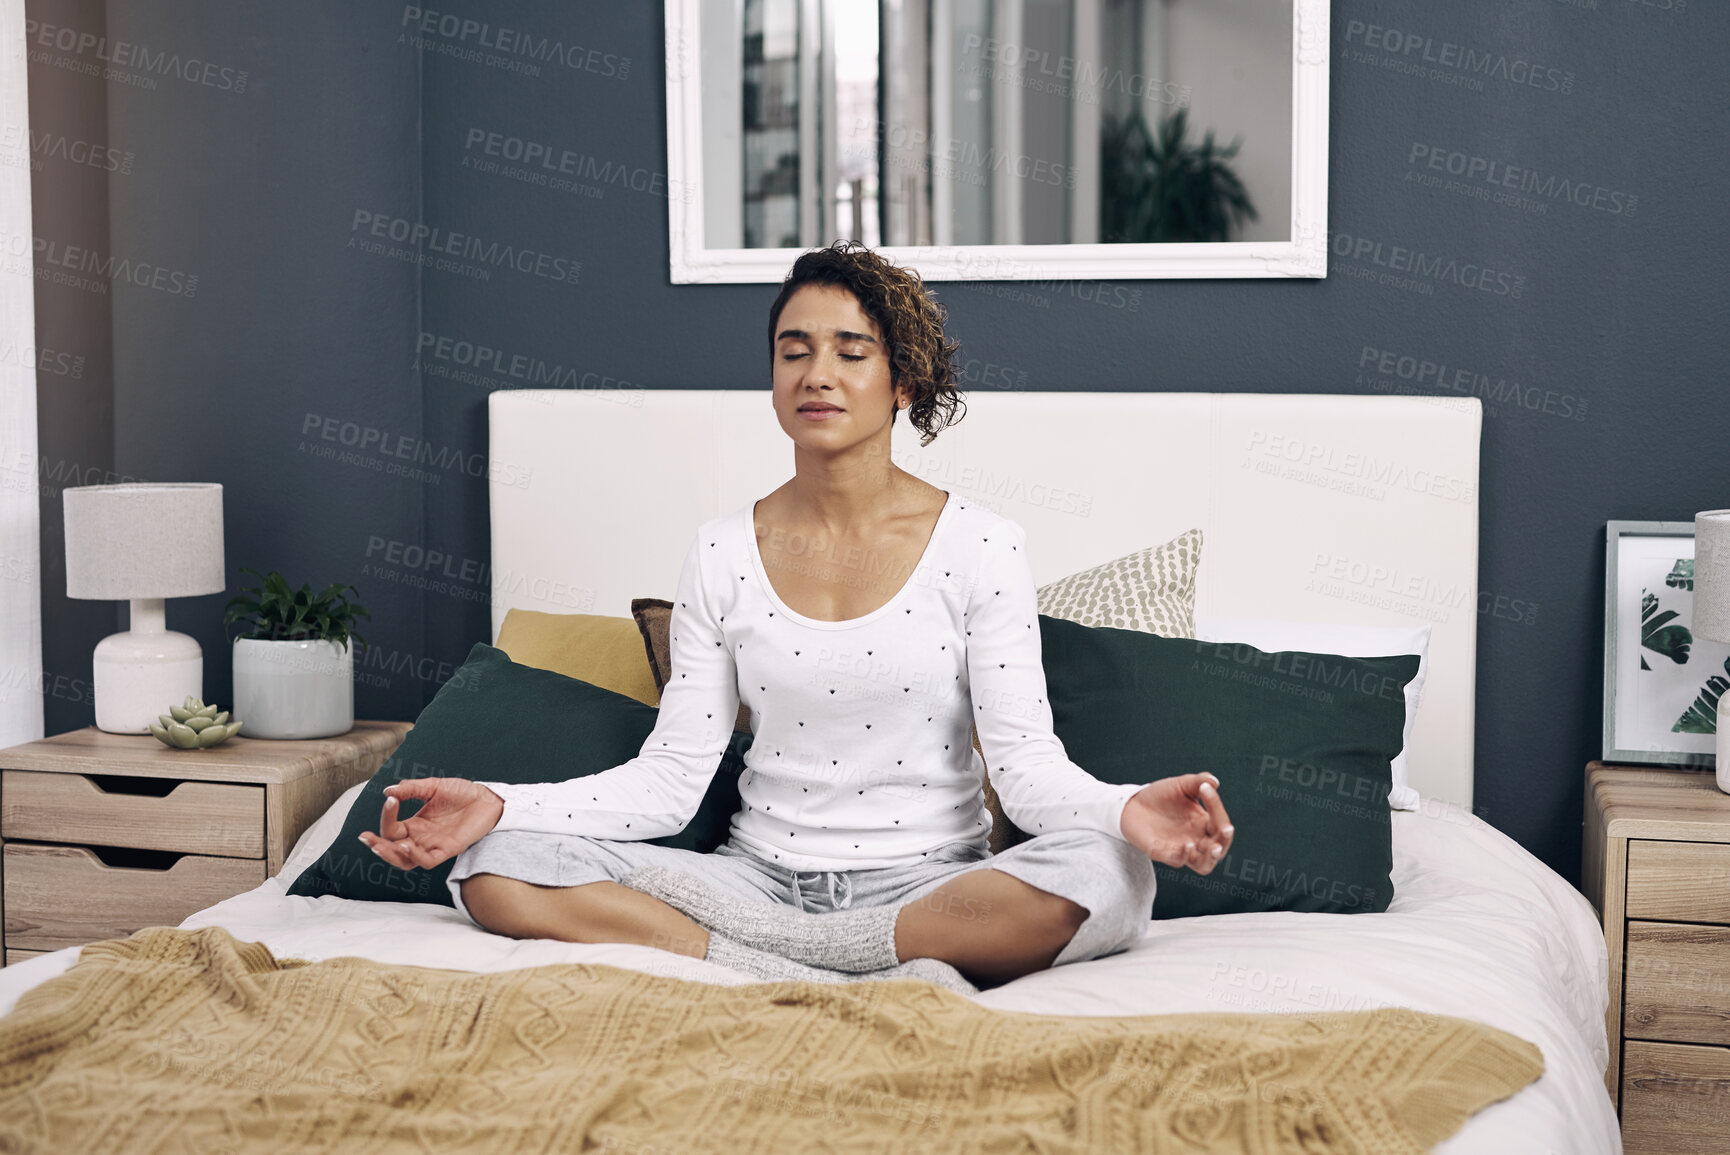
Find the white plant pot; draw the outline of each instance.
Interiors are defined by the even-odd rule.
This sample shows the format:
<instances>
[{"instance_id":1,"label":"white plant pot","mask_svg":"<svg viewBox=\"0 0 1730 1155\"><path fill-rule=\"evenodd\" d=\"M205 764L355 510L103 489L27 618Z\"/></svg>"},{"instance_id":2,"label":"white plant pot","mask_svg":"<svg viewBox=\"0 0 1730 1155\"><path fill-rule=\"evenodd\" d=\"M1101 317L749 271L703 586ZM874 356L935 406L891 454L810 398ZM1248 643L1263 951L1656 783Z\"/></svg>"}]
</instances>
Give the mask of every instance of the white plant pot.
<instances>
[{"instance_id":1,"label":"white plant pot","mask_svg":"<svg viewBox=\"0 0 1730 1155\"><path fill-rule=\"evenodd\" d=\"M278 641L242 638L235 641L233 655L233 719L244 723L240 737L272 739L312 739L343 734L353 728L353 677L352 642L346 647L332 641Z\"/></svg>"},{"instance_id":2,"label":"white plant pot","mask_svg":"<svg viewBox=\"0 0 1730 1155\"><path fill-rule=\"evenodd\" d=\"M1730 794L1730 691L1726 691L1720 696L1716 717L1715 760L1715 778L1718 788L1726 794Z\"/></svg>"}]
</instances>

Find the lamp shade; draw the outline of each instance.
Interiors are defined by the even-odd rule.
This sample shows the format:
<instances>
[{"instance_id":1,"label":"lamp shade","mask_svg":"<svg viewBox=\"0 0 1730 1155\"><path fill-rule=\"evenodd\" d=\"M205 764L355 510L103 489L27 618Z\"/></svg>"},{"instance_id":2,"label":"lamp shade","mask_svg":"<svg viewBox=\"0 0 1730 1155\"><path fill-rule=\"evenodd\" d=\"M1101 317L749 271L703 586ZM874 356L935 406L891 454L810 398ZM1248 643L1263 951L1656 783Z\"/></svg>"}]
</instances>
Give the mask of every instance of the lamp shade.
<instances>
[{"instance_id":1,"label":"lamp shade","mask_svg":"<svg viewBox=\"0 0 1730 1155\"><path fill-rule=\"evenodd\" d=\"M63 492L67 591L69 598L109 600L158 599L218 593L226 589L224 551L222 488L220 484L133 483L66 488Z\"/></svg>"},{"instance_id":2,"label":"lamp shade","mask_svg":"<svg viewBox=\"0 0 1730 1155\"><path fill-rule=\"evenodd\" d=\"M1711 641L1730 642L1730 509L1699 512L1695 518L1695 577L1692 624L1694 634Z\"/></svg>"}]
</instances>

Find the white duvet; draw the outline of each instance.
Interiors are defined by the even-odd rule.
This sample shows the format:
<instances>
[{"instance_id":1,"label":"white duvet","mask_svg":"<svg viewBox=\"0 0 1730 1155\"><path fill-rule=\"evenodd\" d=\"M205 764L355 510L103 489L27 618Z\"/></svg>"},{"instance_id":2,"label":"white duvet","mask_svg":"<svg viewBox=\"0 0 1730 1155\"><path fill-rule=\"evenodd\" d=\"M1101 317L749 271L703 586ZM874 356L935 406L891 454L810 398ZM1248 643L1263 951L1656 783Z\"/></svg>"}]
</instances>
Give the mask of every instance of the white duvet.
<instances>
[{"instance_id":1,"label":"white duvet","mask_svg":"<svg viewBox=\"0 0 1730 1155\"><path fill-rule=\"evenodd\" d=\"M1436 1151L1448 1154L1592 1155L1621 1152L1617 1119L1605 1089L1607 954L1599 925L1586 899L1519 845L1469 813L1425 801L1417 811L1393 811L1395 900L1384 914L1341 915L1266 913L1155 921L1136 949L1037 973L973 997L985 1007L1046 1014L1123 1015L1226 1011L1291 1012L1405 1007L1482 1021L1537 1044L1545 1055L1545 1075L1515 1096L1480 1112ZM681 978L732 985L756 980L714 964L639 946L515 940L483 932L450 907L287 896L286 885L331 844L360 786L356 785L304 834L279 875L184 920L183 928L221 925L241 940L263 942L279 957L319 959L355 955L383 962L489 972L565 962L598 962ZM70 967L80 948L67 948L0 970L0 1014L10 1013L20 994Z\"/></svg>"}]
</instances>

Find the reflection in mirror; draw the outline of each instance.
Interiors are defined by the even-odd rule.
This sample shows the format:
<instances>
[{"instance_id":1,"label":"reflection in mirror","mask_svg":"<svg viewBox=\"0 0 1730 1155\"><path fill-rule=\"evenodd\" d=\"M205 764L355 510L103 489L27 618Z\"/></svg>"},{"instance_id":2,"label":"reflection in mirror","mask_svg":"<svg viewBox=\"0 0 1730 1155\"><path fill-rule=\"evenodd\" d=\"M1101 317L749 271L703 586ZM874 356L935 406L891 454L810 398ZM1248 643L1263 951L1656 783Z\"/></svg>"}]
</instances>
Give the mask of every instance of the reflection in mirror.
<instances>
[{"instance_id":1,"label":"reflection in mirror","mask_svg":"<svg viewBox=\"0 0 1730 1155\"><path fill-rule=\"evenodd\" d=\"M1033 245L1291 240L1293 169L1293 0L702 0L700 24L703 244L710 249L807 248L844 236L875 246Z\"/></svg>"}]
</instances>

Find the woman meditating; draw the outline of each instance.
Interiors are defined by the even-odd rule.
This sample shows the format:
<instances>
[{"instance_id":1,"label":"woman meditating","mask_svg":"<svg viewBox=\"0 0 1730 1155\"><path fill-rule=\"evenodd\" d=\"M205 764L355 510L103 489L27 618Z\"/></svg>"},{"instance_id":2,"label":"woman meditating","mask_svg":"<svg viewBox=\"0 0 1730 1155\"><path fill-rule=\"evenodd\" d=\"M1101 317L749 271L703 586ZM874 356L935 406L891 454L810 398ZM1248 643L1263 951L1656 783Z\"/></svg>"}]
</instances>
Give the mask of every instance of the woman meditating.
<instances>
[{"instance_id":1,"label":"woman meditating","mask_svg":"<svg viewBox=\"0 0 1730 1155\"><path fill-rule=\"evenodd\" d=\"M836 982L916 976L965 993L1053 966L1128 949L1145 934L1155 890L1154 861L1210 873L1234 834L1212 774L1190 774L1139 785L1104 784L1068 759L1052 728L1026 534L1018 523L893 465L891 425L904 408L926 443L954 420L957 348L919 278L851 242L799 256L770 311L773 410L793 444L795 476L768 496L701 525L684 561L670 620L670 671L655 727L637 758L601 773L552 784L520 785L453 778L406 779L387 788L379 832L361 838L397 868L433 867L455 856L448 884L458 909L484 929L513 937L646 944L718 963L761 978ZM741 701L749 706L754 731L728 841L708 855L644 842L682 830L696 813L732 734ZM1032 837L994 856L973 727L1005 816ZM412 818L396 817L407 799L424 800Z\"/></svg>"}]
</instances>

